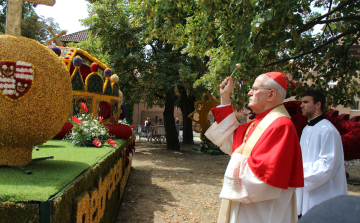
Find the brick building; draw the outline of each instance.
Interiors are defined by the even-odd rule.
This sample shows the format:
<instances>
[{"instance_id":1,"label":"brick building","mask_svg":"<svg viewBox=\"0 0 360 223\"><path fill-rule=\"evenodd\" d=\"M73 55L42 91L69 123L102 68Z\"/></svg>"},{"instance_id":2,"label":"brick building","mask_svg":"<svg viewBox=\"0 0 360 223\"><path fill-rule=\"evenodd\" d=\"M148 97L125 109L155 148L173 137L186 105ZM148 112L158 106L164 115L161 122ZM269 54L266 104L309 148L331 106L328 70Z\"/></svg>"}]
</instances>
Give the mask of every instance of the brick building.
<instances>
[{"instance_id":1,"label":"brick building","mask_svg":"<svg viewBox=\"0 0 360 223\"><path fill-rule=\"evenodd\" d=\"M160 108L159 106L155 106L151 108L146 108L146 104L144 103L137 103L139 104L134 104L133 117L133 124L137 126L138 125L144 126L146 117L149 117L151 122L155 125L159 121L157 120L162 119L164 122L163 114L164 108ZM183 119L181 110L179 109L174 109L174 117L179 119L181 124L183 123Z\"/></svg>"}]
</instances>

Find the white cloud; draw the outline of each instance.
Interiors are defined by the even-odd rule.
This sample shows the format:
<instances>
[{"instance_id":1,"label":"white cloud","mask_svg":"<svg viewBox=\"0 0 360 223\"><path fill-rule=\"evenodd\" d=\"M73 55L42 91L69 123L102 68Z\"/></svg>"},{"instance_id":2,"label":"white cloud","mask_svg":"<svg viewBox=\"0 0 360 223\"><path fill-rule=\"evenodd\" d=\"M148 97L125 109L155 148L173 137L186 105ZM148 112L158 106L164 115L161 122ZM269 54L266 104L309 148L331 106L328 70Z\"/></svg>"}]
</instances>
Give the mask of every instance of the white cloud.
<instances>
[{"instance_id":1,"label":"white cloud","mask_svg":"<svg viewBox=\"0 0 360 223\"><path fill-rule=\"evenodd\" d=\"M54 18L55 22L59 24L61 30L68 30L67 34L73 33L79 31L86 29L87 27L81 25L78 19L84 19L88 17L87 6L87 2L84 0L57 0L54 6L38 5L35 9L36 13L43 16L47 18L50 17Z\"/></svg>"}]
</instances>

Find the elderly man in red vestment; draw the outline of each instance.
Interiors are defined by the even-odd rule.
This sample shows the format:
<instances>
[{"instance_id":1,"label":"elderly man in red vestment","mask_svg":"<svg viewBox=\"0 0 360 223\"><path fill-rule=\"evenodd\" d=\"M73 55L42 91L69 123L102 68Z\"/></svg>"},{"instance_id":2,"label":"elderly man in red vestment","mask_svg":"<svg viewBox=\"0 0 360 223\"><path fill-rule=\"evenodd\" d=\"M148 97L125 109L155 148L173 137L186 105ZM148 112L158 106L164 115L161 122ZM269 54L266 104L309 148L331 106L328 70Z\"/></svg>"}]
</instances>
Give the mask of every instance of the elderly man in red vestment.
<instances>
[{"instance_id":1,"label":"elderly man in red vestment","mask_svg":"<svg viewBox=\"0 0 360 223\"><path fill-rule=\"evenodd\" d=\"M295 188L303 187L304 183L301 151L297 133L288 113L282 103L286 96L287 82L284 74L277 72L270 72L257 77L249 93L249 106L256 114L255 120L242 125L238 122L231 105L230 96L233 86L232 76L227 78L220 84L221 105L211 109L216 121L208 130L205 135L223 151L232 156L225 173L223 187L219 197L223 199L219 216L218 222L245 223L259 223L263 222L272 223L288 223L297 222L297 212Z\"/></svg>"}]
</instances>

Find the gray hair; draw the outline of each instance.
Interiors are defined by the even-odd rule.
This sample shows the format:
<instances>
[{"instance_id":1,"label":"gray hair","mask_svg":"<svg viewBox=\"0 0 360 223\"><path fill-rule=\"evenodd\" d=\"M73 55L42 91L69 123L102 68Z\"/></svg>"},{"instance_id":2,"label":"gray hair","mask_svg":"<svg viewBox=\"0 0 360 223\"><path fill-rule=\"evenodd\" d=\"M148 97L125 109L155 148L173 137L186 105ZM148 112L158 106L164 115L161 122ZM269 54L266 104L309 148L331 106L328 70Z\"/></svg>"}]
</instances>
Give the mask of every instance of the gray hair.
<instances>
[{"instance_id":1,"label":"gray hair","mask_svg":"<svg viewBox=\"0 0 360 223\"><path fill-rule=\"evenodd\" d=\"M274 89L276 90L283 100L286 98L286 91L281 85L271 78L269 77L267 80L262 83L262 84L265 88Z\"/></svg>"}]
</instances>

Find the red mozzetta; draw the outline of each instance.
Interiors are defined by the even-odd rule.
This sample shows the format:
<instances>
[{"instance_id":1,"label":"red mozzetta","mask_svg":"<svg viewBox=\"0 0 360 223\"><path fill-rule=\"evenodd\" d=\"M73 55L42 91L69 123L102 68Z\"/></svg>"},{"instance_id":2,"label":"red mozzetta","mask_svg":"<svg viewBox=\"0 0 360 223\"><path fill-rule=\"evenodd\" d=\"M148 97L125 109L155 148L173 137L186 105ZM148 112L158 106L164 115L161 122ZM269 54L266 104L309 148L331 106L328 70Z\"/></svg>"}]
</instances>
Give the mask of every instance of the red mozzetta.
<instances>
[{"instance_id":1,"label":"red mozzetta","mask_svg":"<svg viewBox=\"0 0 360 223\"><path fill-rule=\"evenodd\" d=\"M304 187L301 150L298 142L298 138L295 127L290 119L286 117L281 117L277 119L268 127L255 145L249 158L248 159L248 164L252 171L259 179L272 186L285 189L289 187ZM247 140L260 122L272 109L271 109L256 115L255 120L245 124L241 125L235 130L233 138L233 151L242 144L247 128L253 123L255 123L248 133ZM223 107L211 109L217 123L219 123L230 114L233 112L233 107L231 105Z\"/></svg>"}]
</instances>

